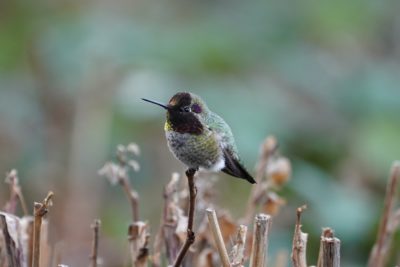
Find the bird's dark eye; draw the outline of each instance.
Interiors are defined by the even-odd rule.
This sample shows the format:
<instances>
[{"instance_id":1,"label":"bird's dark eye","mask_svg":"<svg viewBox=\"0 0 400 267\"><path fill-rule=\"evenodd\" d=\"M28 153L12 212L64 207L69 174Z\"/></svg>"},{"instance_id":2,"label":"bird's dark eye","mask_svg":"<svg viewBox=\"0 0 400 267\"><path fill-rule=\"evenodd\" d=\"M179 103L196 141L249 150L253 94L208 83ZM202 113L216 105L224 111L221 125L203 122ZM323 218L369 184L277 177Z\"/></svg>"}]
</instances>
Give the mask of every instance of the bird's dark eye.
<instances>
[{"instance_id":1,"label":"bird's dark eye","mask_svg":"<svg viewBox=\"0 0 400 267\"><path fill-rule=\"evenodd\" d=\"M190 112L190 106L184 106L186 107L182 107L181 110L181 111L186 112Z\"/></svg>"}]
</instances>

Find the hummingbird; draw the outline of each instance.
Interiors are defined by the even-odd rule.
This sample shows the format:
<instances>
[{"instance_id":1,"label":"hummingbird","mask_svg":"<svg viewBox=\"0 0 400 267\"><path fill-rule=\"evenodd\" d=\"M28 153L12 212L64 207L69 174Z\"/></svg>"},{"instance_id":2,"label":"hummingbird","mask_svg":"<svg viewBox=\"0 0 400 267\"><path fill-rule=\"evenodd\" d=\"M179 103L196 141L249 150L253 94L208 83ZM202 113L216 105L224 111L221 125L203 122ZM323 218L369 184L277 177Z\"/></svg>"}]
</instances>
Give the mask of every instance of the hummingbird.
<instances>
[{"instance_id":1,"label":"hummingbird","mask_svg":"<svg viewBox=\"0 0 400 267\"><path fill-rule=\"evenodd\" d=\"M189 168L194 170L203 169L215 172L221 171L231 176L244 179L253 184L257 183L244 167L240 161L234 138L230 127L220 116L210 110L202 99L198 96L192 93L186 92L179 92L172 97L166 105L149 99L141 98L145 101L160 106L166 110L166 120L164 128L169 149L175 157Z\"/></svg>"}]
</instances>

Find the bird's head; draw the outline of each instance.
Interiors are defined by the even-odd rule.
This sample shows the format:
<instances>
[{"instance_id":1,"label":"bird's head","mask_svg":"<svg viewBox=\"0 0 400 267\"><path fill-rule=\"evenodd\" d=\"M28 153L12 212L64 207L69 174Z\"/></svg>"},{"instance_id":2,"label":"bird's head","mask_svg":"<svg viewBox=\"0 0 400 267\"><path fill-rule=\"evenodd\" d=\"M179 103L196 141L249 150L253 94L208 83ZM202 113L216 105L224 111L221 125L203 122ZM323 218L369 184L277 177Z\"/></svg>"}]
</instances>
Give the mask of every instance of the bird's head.
<instances>
[{"instance_id":1,"label":"bird's head","mask_svg":"<svg viewBox=\"0 0 400 267\"><path fill-rule=\"evenodd\" d=\"M180 132L186 132L201 133L203 128L204 119L208 113L208 109L206 105L202 99L196 95L186 92L179 92L174 95L170 100L167 105L162 104L154 101L142 98L142 100L149 102L162 107L167 110L167 123L171 124L172 128Z\"/></svg>"}]
</instances>

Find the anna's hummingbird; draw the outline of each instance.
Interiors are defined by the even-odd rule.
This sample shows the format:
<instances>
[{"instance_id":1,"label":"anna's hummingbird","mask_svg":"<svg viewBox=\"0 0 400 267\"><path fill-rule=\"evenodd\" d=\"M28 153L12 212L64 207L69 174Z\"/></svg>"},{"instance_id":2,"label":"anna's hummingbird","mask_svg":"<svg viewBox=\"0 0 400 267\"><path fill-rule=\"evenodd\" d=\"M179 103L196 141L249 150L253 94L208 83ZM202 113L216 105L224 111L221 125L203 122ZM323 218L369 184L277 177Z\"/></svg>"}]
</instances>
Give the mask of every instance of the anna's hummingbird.
<instances>
[{"instance_id":1,"label":"anna's hummingbird","mask_svg":"<svg viewBox=\"0 0 400 267\"><path fill-rule=\"evenodd\" d=\"M166 105L147 99L141 99L160 106L167 110L165 127L164 128L169 148L175 157L191 169L198 169L200 168L213 171L222 171L232 176L244 179L253 184L256 182L243 166L240 162L236 146L233 135L229 126L221 117L211 111L200 97L192 93L185 92L181 92L174 95Z\"/></svg>"}]
</instances>

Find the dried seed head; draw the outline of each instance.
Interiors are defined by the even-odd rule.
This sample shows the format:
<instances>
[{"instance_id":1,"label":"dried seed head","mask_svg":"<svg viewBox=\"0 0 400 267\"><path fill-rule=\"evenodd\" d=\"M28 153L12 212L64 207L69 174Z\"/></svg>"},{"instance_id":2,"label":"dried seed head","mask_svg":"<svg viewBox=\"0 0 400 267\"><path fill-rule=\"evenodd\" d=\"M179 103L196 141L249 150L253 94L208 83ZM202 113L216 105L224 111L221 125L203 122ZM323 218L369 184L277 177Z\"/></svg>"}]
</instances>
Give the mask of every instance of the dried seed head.
<instances>
[{"instance_id":1,"label":"dried seed head","mask_svg":"<svg viewBox=\"0 0 400 267\"><path fill-rule=\"evenodd\" d=\"M120 166L112 162L106 162L104 166L99 170L98 169L98 174L101 176L106 177L112 185L114 185L118 183L121 176L120 175L125 173L120 173L125 171L123 170L125 169L120 168Z\"/></svg>"},{"instance_id":2,"label":"dried seed head","mask_svg":"<svg viewBox=\"0 0 400 267\"><path fill-rule=\"evenodd\" d=\"M128 164L135 172L138 172L140 170L140 166L138 162L135 160L130 160L129 159Z\"/></svg>"},{"instance_id":3,"label":"dried seed head","mask_svg":"<svg viewBox=\"0 0 400 267\"><path fill-rule=\"evenodd\" d=\"M279 157L279 158L273 160L267 165L267 169L266 171L268 176L275 185L280 186L281 186L287 183L290 178L291 174L291 166L290 162L287 158L283 157Z\"/></svg>"},{"instance_id":4,"label":"dried seed head","mask_svg":"<svg viewBox=\"0 0 400 267\"><path fill-rule=\"evenodd\" d=\"M263 212L274 216L274 215L278 214L282 206L286 204L286 200L282 198L275 193L273 192L269 192L263 204Z\"/></svg>"},{"instance_id":5,"label":"dried seed head","mask_svg":"<svg viewBox=\"0 0 400 267\"><path fill-rule=\"evenodd\" d=\"M14 183L18 184L18 174L16 169L12 169L11 171L6 174L5 183L10 184L14 184Z\"/></svg>"},{"instance_id":6,"label":"dried seed head","mask_svg":"<svg viewBox=\"0 0 400 267\"><path fill-rule=\"evenodd\" d=\"M139 156L140 154L140 150L139 146L135 143L131 143L126 146L126 150L130 153L131 153L136 156Z\"/></svg>"},{"instance_id":7,"label":"dried seed head","mask_svg":"<svg viewBox=\"0 0 400 267\"><path fill-rule=\"evenodd\" d=\"M264 141L262 145L262 154L265 155L269 155L273 154L273 152L277 149L278 145L277 139L273 136L268 136Z\"/></svg>"}]
</instances>

